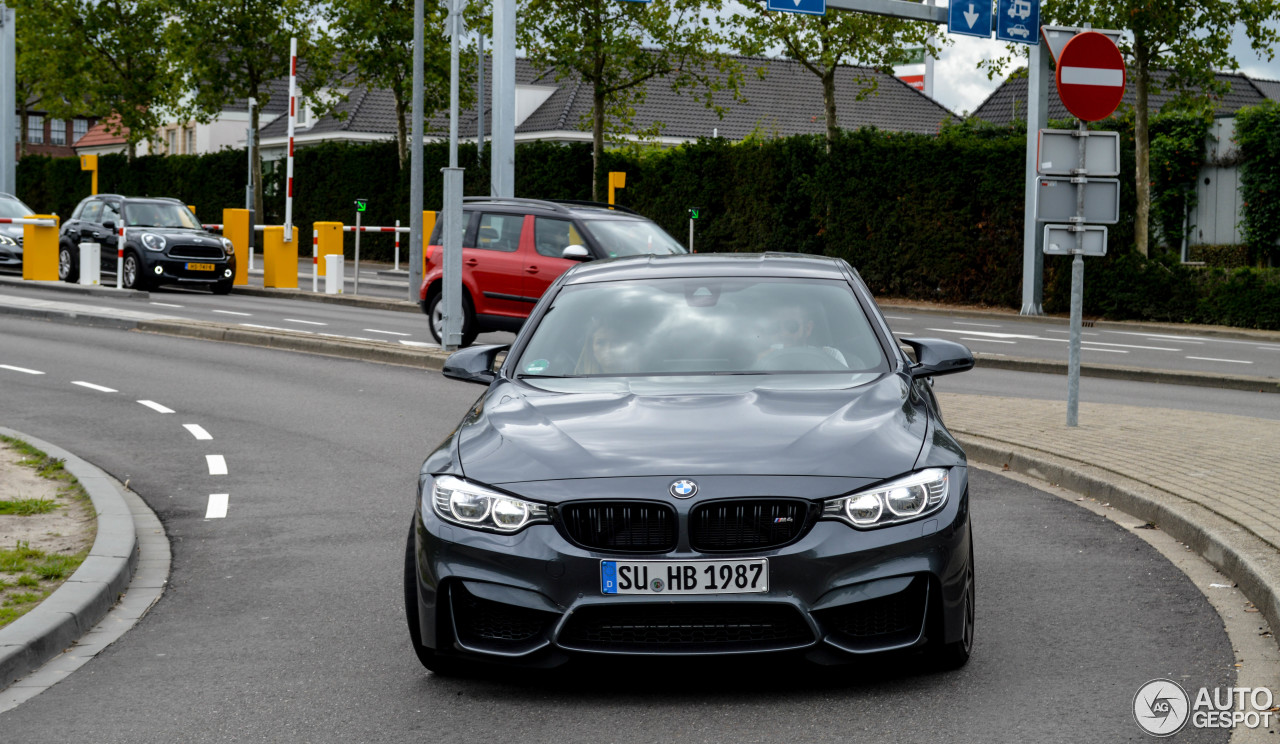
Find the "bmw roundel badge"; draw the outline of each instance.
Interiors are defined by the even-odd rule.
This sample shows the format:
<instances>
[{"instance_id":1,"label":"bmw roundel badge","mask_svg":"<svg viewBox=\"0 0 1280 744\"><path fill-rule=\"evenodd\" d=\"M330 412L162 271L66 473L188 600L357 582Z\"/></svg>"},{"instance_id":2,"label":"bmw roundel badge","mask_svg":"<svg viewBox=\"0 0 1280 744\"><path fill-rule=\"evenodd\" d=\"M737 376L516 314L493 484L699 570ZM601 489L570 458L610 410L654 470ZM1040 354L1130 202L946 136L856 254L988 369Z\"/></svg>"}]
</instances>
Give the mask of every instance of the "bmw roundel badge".
<instances>
[{"instance_id":1,"label":"bmw roundel badge","mask_svg":"<svg viewBox=\"0 0 1280 744\"><path fill-rule=\"evenodd\" d=\"M672 483L670 487L670 492L673 497L681 499L687 499L693 497L698 491L698 486L693 480L683 479Z\"/></svg>"}]
</instances>

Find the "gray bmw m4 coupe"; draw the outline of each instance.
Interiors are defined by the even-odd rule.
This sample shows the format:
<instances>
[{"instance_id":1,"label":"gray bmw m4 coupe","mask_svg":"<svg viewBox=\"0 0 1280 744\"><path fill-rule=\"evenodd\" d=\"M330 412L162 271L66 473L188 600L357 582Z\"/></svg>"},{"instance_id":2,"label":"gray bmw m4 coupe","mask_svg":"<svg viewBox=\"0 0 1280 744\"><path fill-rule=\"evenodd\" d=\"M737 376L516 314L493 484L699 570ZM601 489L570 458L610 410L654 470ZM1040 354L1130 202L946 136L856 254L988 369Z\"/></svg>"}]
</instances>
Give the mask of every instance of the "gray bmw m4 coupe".
<instances>
[{"instance_id":1,"label":"gray bmw m4 coupe","mask_svg":"<svg viewBox=\"0 0 1280 744\"><path fill-rule=\"evenodd\" d=\"M860 276L843 260L794 254L641 256L584 263L563 274L545 293L512 345L465 348L447 359L444 375L486 387L453 433L424 461L405 552L404 588L409 631L416 655L433 672L458 673L485 662L548 668L582 656L796 655L823 664L855 662L869 654L918 650L951 669L968 661L974 636L975 586L966 457L940 418L931 377L970 369L974 358L964 346L939 339L907 339L913 356L901 350Z\"/></svg>"}]
</instances>

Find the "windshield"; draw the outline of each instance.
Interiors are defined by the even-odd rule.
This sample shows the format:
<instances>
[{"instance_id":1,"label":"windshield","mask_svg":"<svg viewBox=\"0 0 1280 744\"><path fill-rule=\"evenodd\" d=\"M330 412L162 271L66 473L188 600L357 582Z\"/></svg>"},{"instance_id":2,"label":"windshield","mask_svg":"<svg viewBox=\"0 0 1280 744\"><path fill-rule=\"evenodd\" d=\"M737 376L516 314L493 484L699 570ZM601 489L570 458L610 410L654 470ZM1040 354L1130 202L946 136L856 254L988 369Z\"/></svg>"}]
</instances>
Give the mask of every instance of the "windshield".
<instances>
[{"instance_id":1,"label":"windshield","mask_svg":"<svg viewBox=\"0 0 1280 744\"><path fill-rule=\"evenodd\" d=\"M847 379L850 373L879 373L888 369L887 359L867 318L848 284L841 280L712 278L705 277L583 284L565 287L536 328L517 365L516 374L523 378L616 378L620 377L833 374Z\"/></svg>"},{"instance_id":2,"label":"windshield","mask_svg":"<svg viewBox=\"0 0 1280 744\"><path fill-rule=\"evenodd\" d=\"M682 254L687 253L686 249L655 224L646 220L632 219L600 219L596 220L584 220L584 227L603 249L609 257L617 257L654 254L659 255Z\"/></svg>"},{"instance_id":3,"label":"windshield","mask_svg":"<svg viewBox=\"0 0 1280 744\"><path fill-rule=\"evenodd\" d=\"M200 229L200 224L193 215L185 206L168 203L126 203L124 210L125 224L130 227L163 227Z\"/></svg>"},{"instance_id":4,"label":"windshield","mask_svg":"<svg viewBox=\"0 0 1280 744\"><path fill-rule=\"evenodd\" d=\"M32 210L19 200L14 198L0 198L0 217L7 218L20 218L30 216L35 214Z\"/></svg>"}]
</instances>

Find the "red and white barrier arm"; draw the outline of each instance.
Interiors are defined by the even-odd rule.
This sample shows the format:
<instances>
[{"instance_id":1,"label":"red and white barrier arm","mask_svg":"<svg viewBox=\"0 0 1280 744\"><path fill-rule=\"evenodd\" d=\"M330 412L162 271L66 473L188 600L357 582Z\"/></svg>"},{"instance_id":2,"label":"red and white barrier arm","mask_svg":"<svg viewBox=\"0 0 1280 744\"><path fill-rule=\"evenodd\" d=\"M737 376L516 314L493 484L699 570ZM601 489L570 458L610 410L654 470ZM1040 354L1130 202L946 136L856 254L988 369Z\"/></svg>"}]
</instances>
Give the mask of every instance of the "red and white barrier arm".
<instances>
[{"instance_id":1,"label":"red and white barrier arm","mask_svg":"<svg viewBox=\"0 0 1280 744\"><path fill-rule=\"evenodd\" d=\"M56 227L58 223L54 220L45 218L0 218L0 224L15 224L24 225L28 224L49 227Z\"/></svg>"},{"instance_id":2,"label":"red and white barrier arm","mask_svg":"<svg viewBox=\"0 0 1280 744\"><path fill-rule=\"evenodd\" d=\"M224 224L202 224L201 227L206 230L222 231L224 228Z\"/></svg>"}]
</instances>

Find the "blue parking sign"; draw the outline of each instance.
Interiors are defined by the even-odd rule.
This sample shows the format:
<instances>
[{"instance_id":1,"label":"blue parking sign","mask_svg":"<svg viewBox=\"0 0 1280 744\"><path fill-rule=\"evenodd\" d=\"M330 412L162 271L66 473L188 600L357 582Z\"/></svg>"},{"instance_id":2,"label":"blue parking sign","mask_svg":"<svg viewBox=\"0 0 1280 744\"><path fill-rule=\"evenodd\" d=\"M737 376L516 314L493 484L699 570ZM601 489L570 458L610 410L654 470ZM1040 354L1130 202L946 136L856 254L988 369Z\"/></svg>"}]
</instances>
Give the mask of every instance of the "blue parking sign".
<instances>
[{"instance_id":1,"label":"blue parking sign","mask_svg":"<svg viewBox=\"0 0 1280 744\"><path fill-rule=\"evenodd\" d=\"M992 9L991 0L951 0L948 15L948 32L985 38L990 38L992 31Z\"/></svg>"},{"instance_id":2,"label":"blue parking sign","mask_svg":"<svg viewBox=\"0 0 1280 744\"><path fill-rule=\"evenodd\" d=\"M816 15L825 15L826 5L826 0L767 0L767 10Z\"/></svg>"},{"instance_id":3,"label":"blue parking sign","mask_svg":"<svg viewBox=\"0 0 1280 744\"><path fill-rule=\"evenodd\" d=\"M996 27L996 38L1002 41L1035 45L1039 44L1039 0L998 0Z\"/></svg>"}]
</instances>

